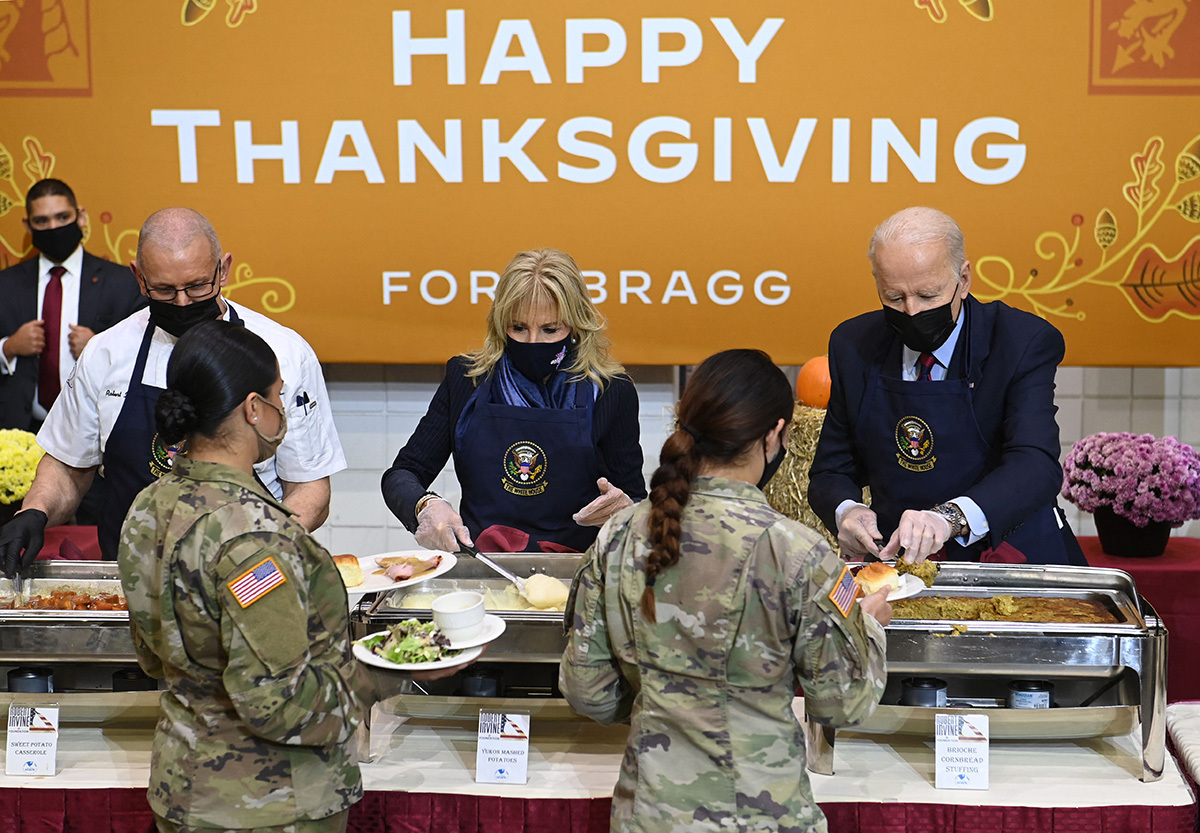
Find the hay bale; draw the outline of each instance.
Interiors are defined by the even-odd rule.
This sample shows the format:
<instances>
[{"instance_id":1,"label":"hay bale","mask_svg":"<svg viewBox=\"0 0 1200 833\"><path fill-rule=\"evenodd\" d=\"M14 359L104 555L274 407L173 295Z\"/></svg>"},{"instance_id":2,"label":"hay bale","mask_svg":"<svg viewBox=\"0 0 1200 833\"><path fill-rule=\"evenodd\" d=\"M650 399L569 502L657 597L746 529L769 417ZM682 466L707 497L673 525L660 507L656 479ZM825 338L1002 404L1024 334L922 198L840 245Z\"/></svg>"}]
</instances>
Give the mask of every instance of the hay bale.
<instances>
[{"instance_id":1,"label":"hay bale","mask_svg":"<svg viewBox=\"0 0 1200 833\"><path fill-rule=\"evenodd\" d=\"M808 503L807 496L809 481L809 471L825 416L826 410L796 403L787 446L788 452L778 471L767 485L764 491L770 505L783 514L819 532L836 552L840 552L835 535L827 529ZM869 495L864 489L864 502L869 504Z\"/></svg>"}]
</instances>

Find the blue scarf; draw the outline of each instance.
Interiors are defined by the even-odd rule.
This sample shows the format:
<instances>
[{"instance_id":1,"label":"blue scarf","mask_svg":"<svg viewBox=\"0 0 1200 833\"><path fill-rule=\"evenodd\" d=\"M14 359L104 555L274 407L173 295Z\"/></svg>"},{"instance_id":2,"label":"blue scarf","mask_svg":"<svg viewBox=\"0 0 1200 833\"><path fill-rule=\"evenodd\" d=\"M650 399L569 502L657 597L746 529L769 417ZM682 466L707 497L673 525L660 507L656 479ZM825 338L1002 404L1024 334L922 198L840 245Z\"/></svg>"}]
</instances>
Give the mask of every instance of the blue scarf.
<instances>
[{"instance_id":1,"label":"blue scarf","mask_svg":"<svg viewBox=\"0 0 1200 833\"><path fill-rule=\"evenodd\" d=\"M492 404L503 404L520 407L565 409L574 407L577 384L590 384L593 389L593 400L598 395L599 389L587 379L582 382L570 381L571 373L565 368L574 362L573 351L569 351L562 364L563 368L552 373L544 383L534 382L516 370L508 356L504 353L492 370ZM455 446L460 447L466 432L479 395L478 387L463 409L455 429Z\"/></svg>"}]
</instances>

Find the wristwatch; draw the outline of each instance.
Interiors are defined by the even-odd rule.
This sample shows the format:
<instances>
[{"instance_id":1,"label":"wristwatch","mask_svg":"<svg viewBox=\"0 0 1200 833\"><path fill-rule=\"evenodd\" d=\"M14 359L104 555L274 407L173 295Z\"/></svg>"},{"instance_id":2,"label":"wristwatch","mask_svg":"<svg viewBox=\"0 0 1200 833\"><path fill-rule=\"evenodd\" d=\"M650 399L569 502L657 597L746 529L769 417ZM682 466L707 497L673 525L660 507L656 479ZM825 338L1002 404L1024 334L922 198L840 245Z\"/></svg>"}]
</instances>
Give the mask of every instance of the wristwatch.
<instances>
[{"instance_id":1,"label":"wristwatch","mask_svg":"<svg viewBox=\"0 0 1200 833\"><path fill-rule=\"evenodd\" d=\"M950 526L950 539L956 539L969 532L969 525L963 512L955 503L947 502L932 507L931 511L939 514L946 518Z\"/></svg>"}]
</instances>

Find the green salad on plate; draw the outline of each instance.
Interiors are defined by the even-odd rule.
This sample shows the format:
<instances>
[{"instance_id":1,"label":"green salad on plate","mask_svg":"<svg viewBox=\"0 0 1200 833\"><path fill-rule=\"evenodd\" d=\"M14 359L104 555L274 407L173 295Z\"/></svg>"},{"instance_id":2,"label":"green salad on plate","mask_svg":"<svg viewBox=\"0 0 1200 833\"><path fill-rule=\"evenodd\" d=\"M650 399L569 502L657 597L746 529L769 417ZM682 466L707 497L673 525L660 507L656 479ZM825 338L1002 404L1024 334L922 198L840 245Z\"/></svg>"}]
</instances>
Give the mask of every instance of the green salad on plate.
<instances>
[{"instance_id":1,"label":"green salad on plate","mask_svg":"<svg viewBox=\"0 0 1200 833\"><path fill-rule=\"evenodd\" d=\"M462 651L449 649L450 642L432 622L422 622L413 618L388 626L387 630L376 633L362 639L358 643L376 655L392 663L403 664L434 662L453 657Z\"/></svg>"}]
</instances>

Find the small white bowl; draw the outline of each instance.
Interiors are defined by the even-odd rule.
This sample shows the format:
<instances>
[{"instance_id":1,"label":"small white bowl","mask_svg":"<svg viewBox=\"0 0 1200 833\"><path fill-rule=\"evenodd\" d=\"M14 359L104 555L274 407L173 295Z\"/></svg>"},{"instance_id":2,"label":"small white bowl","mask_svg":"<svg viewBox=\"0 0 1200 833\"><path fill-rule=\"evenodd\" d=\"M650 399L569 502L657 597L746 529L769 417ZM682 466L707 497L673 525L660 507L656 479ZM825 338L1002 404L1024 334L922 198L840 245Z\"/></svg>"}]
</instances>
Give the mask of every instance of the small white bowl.
<instances>
[{"instance_id":1,"label":"small white bowl","mask_svg":"<svg viewBox=\"0 0 1200 833\"><path fill-rule=\"evenodd\" d=\"M472 591L459 591L440 596L433 601L431 605L434 621L440 631L452 642L469 640L482 632L484 627L484 596L480 593Z\"/></svg>"}]
</instances>

